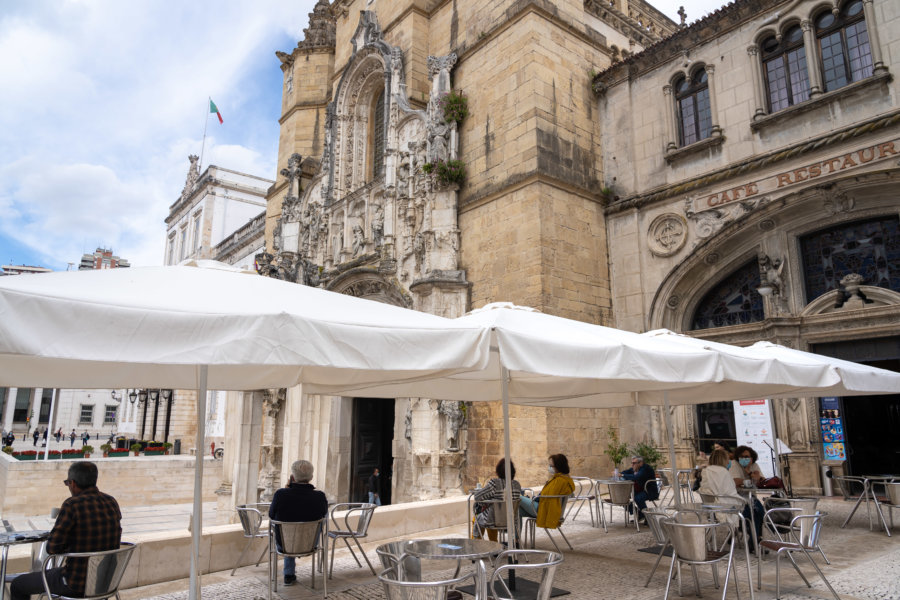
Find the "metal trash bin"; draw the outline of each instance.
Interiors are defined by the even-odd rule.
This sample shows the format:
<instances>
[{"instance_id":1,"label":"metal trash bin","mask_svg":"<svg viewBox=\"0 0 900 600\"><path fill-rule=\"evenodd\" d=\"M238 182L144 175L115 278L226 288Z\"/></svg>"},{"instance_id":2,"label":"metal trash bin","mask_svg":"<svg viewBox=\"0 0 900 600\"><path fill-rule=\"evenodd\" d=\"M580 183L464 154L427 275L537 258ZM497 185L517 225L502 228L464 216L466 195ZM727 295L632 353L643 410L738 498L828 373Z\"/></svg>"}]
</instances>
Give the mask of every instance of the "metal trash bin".
<instances>
[{"instance_id":1,"label":"metal trash bin","mask_svg":"<svg viewBox=\"0 0 900 600\"><path fill-rule=\"evenodd\" d=\"M832 471L832 467L829 465L822 465L822 476L823 496L828 497L833 496L832 476L833 477Z\"/></svg>"},{"instance_id":2,"label":"metal trash bin","mask_svg":"<svg viewBox=\"0 0 900 600\"><path fill-rule=\"evenodd\" d=\"M181 453L181 440L179 439L175 439L173 447L173 454L176 455L180 455Z\"/></svg>"}]
</instances>

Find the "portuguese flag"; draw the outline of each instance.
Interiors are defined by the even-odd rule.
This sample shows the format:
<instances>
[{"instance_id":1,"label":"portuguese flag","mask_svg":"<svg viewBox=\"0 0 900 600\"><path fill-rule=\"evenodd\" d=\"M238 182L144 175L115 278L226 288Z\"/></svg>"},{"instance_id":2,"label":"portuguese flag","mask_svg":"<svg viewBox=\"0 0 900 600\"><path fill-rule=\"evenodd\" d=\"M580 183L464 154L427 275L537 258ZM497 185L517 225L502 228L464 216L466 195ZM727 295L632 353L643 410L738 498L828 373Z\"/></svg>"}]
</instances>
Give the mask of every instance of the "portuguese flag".
<instances>
[{"instance_id":1,"label":"portuguese flag","mask_svg":"<svg viewBox=\"0 0 900 600\"><path fill-rule=\"evenodd\" d=\"M209 112L216 114L221 125L224 122L221 113L213 101L210 98L209 103Z\"/></svg>"}]
</instances>

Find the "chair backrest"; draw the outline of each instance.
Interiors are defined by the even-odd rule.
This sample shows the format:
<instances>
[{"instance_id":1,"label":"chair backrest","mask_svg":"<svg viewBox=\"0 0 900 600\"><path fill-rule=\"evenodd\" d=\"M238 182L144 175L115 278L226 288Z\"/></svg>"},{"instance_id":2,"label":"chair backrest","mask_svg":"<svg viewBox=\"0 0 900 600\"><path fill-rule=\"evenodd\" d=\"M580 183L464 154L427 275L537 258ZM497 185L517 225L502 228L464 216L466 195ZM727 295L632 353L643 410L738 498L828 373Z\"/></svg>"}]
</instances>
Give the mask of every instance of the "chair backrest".
<instances>
[{"instance_id":1,"label":"chair backrest","mask_svg":"<svg viewBox=\"0 0 900 600\"><path fill-rule=\"evenodd\" d=\"M493 514L493 525L488 526L493 529L507 529L507 519L506 500L504 499L497 500L487 501L491 506ZM517 498L513 500L513 513L515 519L518 514L520 500Z\"/></svg>"},{"instance_id":2,"label":"chair backrest","mask_svg":"<svg viewBox=\"0 0 900 600\"><path fill-rule=\"evenodd\" d=\"M789 507L799 509L799 513L797 514L806 515L815 514L818 502L818 498L801 498L790 498L782 499L778 502Z\"/></svg>"},{"instance_id":3,"label":"chair backrest","mask_svg":"<svg viewBox=\"0 0 900 600\"><path fill-rule=\"evenodd\" d=\"M888 500L888 504L895 506L900 506L900 482L891 482L884 484L886 493Z\"/></svg>"},{"instance_id":4,"label":"chair backrest","mask_svg":"<svg viewBox=\"0 0 900 600\"><path fill-rule=\"evenodd\" d=\"M54 567L54 558L63 558L67 561L78 560L86 561L86 578L84 592L82 598L107 598L116 594L132 554L135 548L135 543L122 542L120 548L106 551L77 553L69 553L49 556L44 560L43 567L45 571Z\"/></svg>"},{"instance_id":5,"label":"chair backrest","mask_svg":"<svg viewBox=\"0 0 900 600\"><path fill-rule=\"evenodd\" d=\"M377 578L382 582L386 600L446 600L448 591L452 588L472 578L474 574L472 573L453 579L440 581L407 581L405 567L408 554L399 558L399 564L384 571Z\"/></svg>"},{"instance_id":6,"label":"chair backrest","mask_svg":"<svg viewBox=\"0 0 900 600\"><path fill-rule=\"evenodd\" d=\"M243 531L245 537L254 537L259 533L264 518L263 513L257 505L252 504L248 505L238 505L236 509Z\"/></svg>"},{"instance_id":7,"label":"chair backrest","mask_svg":"<svg viewBox=\"0 0 900 600\"><path fill-rule=\"evenodd\" d=\"M727 536L732 536L734 530L728 525L724 523L681 523L673 518L662 520L662 525L666 530L675 552L679 558L688 561L704 561L708 560L707 543L712 532L720 529L726 531ZM729 541L729 537L725 537L725 542Z\"/></svg>"},{"instance_id":8,"label":"chair backrest","mask_svg":"<svg viewBox=\"0 0 900 600\"><path fill-rule=\"evenodd\" d=\"M270 520L270 530L276 533L282 547L279 553L289 555L301 555L310 554L318 549L322 532L326 525L326 517L319 520L307 522L287 522Z\"/></svg>"},{"instance_id":9,"label":"chair backrest","mask_svg":"<svg viewBox=\"0 0 900 600\"><path fill-rule=\"evenodd\" d=\"M594 488L594 483L592 479L588 477L577 476L573 476L572 479L575 486L574 497L581 499L586 499L593 495Z\"/></svg>"},{"instance_id":10,"label":"chair backrest","mask_svg":"<svg viewBox=\"0 0 900 600\"><path fill-rule=\"evenodd\" d=\"M609 482L608 486L610 498L610 503L617 505L623 505L628 504L631 500L631 496L634 484L632 481L623 481L619 482Z\"/></svg>"},{"instance_id":11,"label":"chair backrest","mask_svg":"<svg viewBox=\"0 0 900 600\"><path fill-rule=\"evenodd\" d=\"M334 529L353 532L354 537L366 537L368 528L377 505L370 503L340 503L333 506L331 510L331 519L334 524ZM342 528L336 519L335 514L342 511L346 511L344 515L344 527ZM356 523L354 527L350 523L352 518L356 518Z\"/></svg>"},{"instance_id":12,"label":"chair backrest","mask_svg":"<svg viewBox=\"0 0 900 600\"><path fill-rule=\"evenodd\" d=\"M646 518L648 526L657 544L665 544L668 540L666 532L662 526L661 521L672 516L672 513L663 509L658 509L648 508L643 511L643 514Z\"/></svg>"},{"instance_id":13,"label":"chair backrest","mask_svg":"<svg viewBox=\"0 0 900 600\"><path fill-rule=\"evenodd\" d=\"M825 513L817 512L813 514L800 514L794 517L791 521L791 535L797 543L808 549L814 549L818 547L819 539L824 522Z\"/></svg>"},{"instance_id":14,"label":"chair backrest","mask_svg":"<svg viewBox=\"0 0 900 600\"><path fill-rule=\"evenodd\" d=\"M539 576L536 600L548 600L552 591L552 585L556 569L563 560L561 553L538 550L508 550L499 554L494 561L498 566L491 578L489 586L490 595L497 600L514 600L513 597L502 595L508 592L507 585L497 585L507 571L514 569L519 575L521 571L531 571L525 575L532 581L535 576ZM513 559L518 559L516 563L510 564Z\"/></svg>"},{"instance_id":15,"label":"chair backrest","mask_svg":"<svg viewBox=\"0 0 900 600\"><path fill-rule=\"evenodd\" d=\"M862 490L864 485L864 479L860 477L850 476L836 476L832 479L837 482L842 495L845 500L855 500Z\"/></svg>"},{"instance_id":16,"label":"chair backrest","mask_svg":"<svg viewBox=\"0 0 900 600\"><path fill-rule=\"evenodd\" d=\"M698 492L700 496L702 503L707 504L712 504L716 503L717 496L712 494Z\"/></svg>"},{"instance_id":17,"label":"chair backrest","mask_svg":"<svg viewBox=\"0 0 900 600\"><path fill-rule=\"evenodd\" d=\"M413 542L409 540L386 543L378 546L376 552L384 569L389 569L398 565L401 557L404 557L403 566L404 581L421 581L421 561L416 557L408 555L404 556L406 550Z\"/></svg>"}]
</instances>

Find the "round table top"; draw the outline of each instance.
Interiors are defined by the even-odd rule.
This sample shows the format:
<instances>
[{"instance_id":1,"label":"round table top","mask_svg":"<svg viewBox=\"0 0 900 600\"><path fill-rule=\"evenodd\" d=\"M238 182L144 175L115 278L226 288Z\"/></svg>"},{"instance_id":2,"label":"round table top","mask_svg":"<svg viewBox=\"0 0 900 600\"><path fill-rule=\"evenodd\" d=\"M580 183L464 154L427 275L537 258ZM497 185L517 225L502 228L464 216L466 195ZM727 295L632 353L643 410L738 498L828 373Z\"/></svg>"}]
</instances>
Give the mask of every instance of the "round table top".
<instances>
[{"instance_id":1,"label":"round table top","mask_svg":"<svg viewBox=\"0 0 900 600\"><path fill-rule=\"evenodd\" d=\"M606 485L614 484L623 484L634 485L634 480L606 478L608 479L596 479L595 482Z\"/></svg>"},{"instance_id":2,"label":"round table top","mask_svg":"<svg viewBox=\"0 0 900 600\"><path fill-rule=\"evenodd\" d=\"M503 546L498 542L480 539L456 538L448 538L446 539L420 540L412 540L404 549L405 553L419 558L428 559L473 559L482 558L498 554L503 550Z\"/></svg>"},{"instance_id":3,"label":"round table top","mask_svg":"<svg viewBox=\"0 0 900 600\"><path fill-rule=\"evenodd\" d=\"M26 530L28 531L8 532L4 532L0 533L0 546L6 546L36 542L45 540L49 538L50 531L46 530Z\"/></svg>"},{"instance_id":4,"label":"round table top","mask_svg":"<svg viewBox=\"0 0 900 600\"><path fill-rule=\"evenodd\" d=\"M729 504L705 503L699 503L693 502L691 503L682 503L675 509L685 510L695 512L739 512L740 506Z\"/></svg>"}]
</instances>

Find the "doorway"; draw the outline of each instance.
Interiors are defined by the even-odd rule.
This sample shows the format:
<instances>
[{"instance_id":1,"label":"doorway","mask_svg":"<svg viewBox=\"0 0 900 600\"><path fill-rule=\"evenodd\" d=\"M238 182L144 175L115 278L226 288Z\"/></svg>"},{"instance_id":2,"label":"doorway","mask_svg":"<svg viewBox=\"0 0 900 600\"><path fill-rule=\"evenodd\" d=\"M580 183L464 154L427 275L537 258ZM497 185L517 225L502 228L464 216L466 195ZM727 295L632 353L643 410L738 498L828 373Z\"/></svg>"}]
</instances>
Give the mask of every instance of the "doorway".
<instances>
[{"instance_id":1,"label":"doorway","mask_svg":"<svg viewBox=\"0 0 900 600\"><path fill-rule=\"evenodd\" d=\"M696 405L698 447L694 450L703 452L711 454L714 442L720 442L733 449L736 444L736 432L733 402L726 401L703 404Z\"/></svg>"},{"instance_id":2,"label":"doorway","mask_svg":"<svg viewBox=\"0 0 900 600\"><path fill-rule=\"evenodd\" d=\"M375 398L354 398L353 409L353 425L351 463L350 502L368 501L367 482L376 467L380 468L381 478L381 504L386 505L391 503L392 453L392 446L394 430L395 400Z\"/></svg>"},{"instance_id":3,"label":"doorway","mask_svg":"<svg viewBox=\"0 0 900 600\"><path fill-rule=\"evenodd\" d=\"M855 475L893 473L900 462L900 446L896 443L897 433L900 429L900 394L893 395L845 397L841 399L839 417L843 417L843 422L847 461L847 473ZM818 344L813 348L816 353L856 362L893 371L900 372L900 337L876 338L878 339Z\"/></svg>"}]
</instances>

